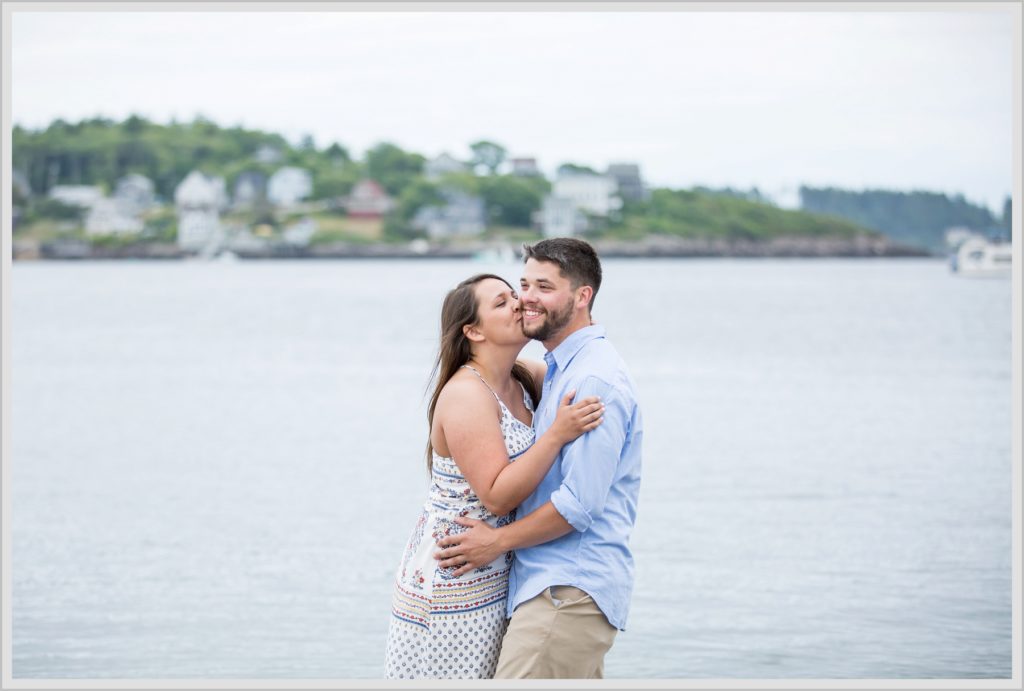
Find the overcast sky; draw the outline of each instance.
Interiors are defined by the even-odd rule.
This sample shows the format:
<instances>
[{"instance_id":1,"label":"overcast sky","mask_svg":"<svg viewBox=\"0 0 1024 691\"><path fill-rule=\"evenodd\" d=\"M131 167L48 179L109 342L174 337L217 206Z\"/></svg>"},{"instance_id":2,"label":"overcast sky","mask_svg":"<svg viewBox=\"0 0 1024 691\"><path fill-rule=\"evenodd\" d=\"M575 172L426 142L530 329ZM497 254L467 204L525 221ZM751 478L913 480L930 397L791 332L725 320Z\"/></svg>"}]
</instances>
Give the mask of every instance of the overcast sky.
<instances>
[{"instance_id":1,"label":"overcast sky","mask_svg":"<svg viewBox=\"0 0 1024 691\"><path fill-rule=\"evenodd\" d=\"M1012 187L1013 23L1011 11L940 12L926 6L922 12L545 12L289 13L15 12L12 24L12 109L15 124L41 128L57 117L73 120L99 115L120 119L135 112L160 122L203 115L218 123L279 132L293 141L310 132L319 147L338 140L357 157L379 140L430 156L446 151L465 158L469 143L483 137L503 144L511 155L536 157L547 174L566 160L602 169L612 162L637 162L653 186L755 186L790 205L800 184L958 192L999 212Z\"/></svg>"}]
</instances>

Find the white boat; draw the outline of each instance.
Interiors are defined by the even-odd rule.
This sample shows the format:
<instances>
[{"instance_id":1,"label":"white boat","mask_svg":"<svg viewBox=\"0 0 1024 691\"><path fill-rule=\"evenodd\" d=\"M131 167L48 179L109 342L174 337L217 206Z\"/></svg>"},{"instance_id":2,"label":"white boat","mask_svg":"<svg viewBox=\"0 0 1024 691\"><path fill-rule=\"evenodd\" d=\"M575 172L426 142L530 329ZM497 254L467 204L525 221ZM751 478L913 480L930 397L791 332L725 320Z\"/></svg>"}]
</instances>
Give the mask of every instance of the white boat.
<instances>
[{"instance_id":1,"label":"white boat","mask_svg":"<svg viewBox=\"0 0 1024 691\"><path fill-rule=\"evenodd\" d=\"M967 277L1009 276L1011 272L1012 254L1011 244L1003 242L993 242L981 237L971 237L963 242L957 250L952 267L957 274Z\"/></svg>"},{"instance_id":2,"label":"white boat","mask_svg":"<svg viewBox=\"0 0 1024 691\"><path fill-rule=\"evenodd\" d=\"M510 244L504 243L497 245L482 249L474 253L472 258L476 261L492 263L510 264L516 262L517 258L516 252Z\"/></svg>"},{"instance_id":3,"label":"white boat","mask_svg":"<svg viewBox=\"0 0 1024 691\"><path fill-rule=\"evenodd\" d=\"M221 263L234 263L239 261L238 255L233 251L225 249L217 254L214 260Z\"/></svg>"}]
</instances>

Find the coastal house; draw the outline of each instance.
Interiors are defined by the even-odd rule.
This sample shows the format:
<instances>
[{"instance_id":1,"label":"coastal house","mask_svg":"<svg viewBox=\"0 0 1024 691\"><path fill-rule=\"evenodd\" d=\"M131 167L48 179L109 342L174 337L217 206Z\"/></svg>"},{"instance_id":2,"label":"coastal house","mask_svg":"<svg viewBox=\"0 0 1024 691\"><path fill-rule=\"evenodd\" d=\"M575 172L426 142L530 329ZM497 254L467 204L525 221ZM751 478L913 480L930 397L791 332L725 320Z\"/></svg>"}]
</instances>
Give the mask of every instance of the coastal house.
<instances>
[{"instance_id":1,"label":"coastal house","mask_svg":"<svg viewBox=\"0 0 1024 691\"><path fill-rule=\"evenodd\" d=\"M267 186L267 197L275 205L288 207L294 205L311 194L313 188L312 177L309 171L301 168L288 166L278 169L269 179Z\"/></svg>"},{"instance_id":2,"label":"coastal house","mask_svg":"<svg viewBox=\"0 0 1024 691\"><path fill-rule=\"evenodd\" d=\"M48 197L68 206L78 207L84 209L89 209L98 201L104 197L103 191L98 186L72 185L58 185L53 187L49 190Z\"/></svg>"},{"instance_id":3,"label":"coastal house","mask_svg":"<svg viewBox=\"0 0 1024 691\"><path fill-rule=\"evenodd\" d=\"M380 184L373 180L365 179L356 184L345 201L345 207L349 216L356 218L381 218L394 208L395 202L386 192Z\"/></svg>"},{"instance_id":4,"label":"coastal house","mask_svg":"<svg viewBox=\"0 0 1024 691\"><path fill-rule=\"evenodd\" d=\"M525 177L539 177L542 175L537 165L536 159L531 157L521 157L517 158L512 158L508 161L511 167L511 174L516 176Z\"/></svg>"},{"instance_id":5,"label":"coastal house","mask_svg":"<svg viewBox=\"0 0 1024 691\"><path fill-rule=\"evenodd\" d=\"M552 196L571 200L578 209L598 217L607 217L613 212L621 208L622 200L617 194L617 184L614 178L609 176L583 172L567 171L561 171L553 184Z\"/></svg>"},{"instance_id":6,"label":"coastal house","mask_svg":"<svg viewBox=\"0 0 1024 691\"><path fill-rule=\"evenodd\" d=\"M123 204L117 198L103 198L96 201L91 207L86 215L85 226L86 233L90 235L125 235L136 234L142 231L144 224L138 215L128 212Z\"/></svg>"},{"instance_id":7,"label":"coastal house","mask_svg":"<svg viewBox=\"0 0 1024 691\"><path fill-rule=\"evenodd\" d=\"M178 227L178 243L181 248L192 250L200 250L222 233L219 216L220 211L225 207L226 196L223 178L209 177L195 169L179 184L175 191L175 202L179 218Z\"/></svg>"},{"instance_id":8,"label":"coastal house","mask_svg":"<svg viewBox=\"0 0 1024 691\"><path fill-rule=\"evenodd\" d=\"M267 177L264 173L257 171L244 171L236 177L233 188L233 206L237 209L250 208L266 199L267 191Z\"/></svg>"},{"instance_id":9,"label":"coastal house","mask_svg":"<svg viewBox=\"0 0 1024 691\"><path fill-rule=\"evenodd\" d=\"M435 180L447 174L456 173L464 173L470 171L470 165L459 161L447 153L443 153L433 159L425 162L423 169L424 175L429 179Z\"/></svg>"},{"instance_id":10,"label":"coastal house","mask_svg":"<svg viewBox=\"0 0 1024 691\"><path fill-rule=\"evenodd\" d=\"M571 237L583 232L587 229L588 223L586 217L580 210L572 199L550 195L543 200L540 212L540 223L542 231L545 237Z\"/></svg>"},{"instance_id":11,"label":"coastal house","mask_svg":"<svg viewBox=\"0 0 1024 691\"><path fill-rule=\"evenodd\" d=\"M616 181L619 196L624 200L635 201L642 201L649 198L649 191L644 184L640 172L639 165L631 163L616 163L609 165L606 175Z\"/></svg>"},{"instance_id":12,"label":"coastal house","mask_svg":"<svg viewBox=\"0 0 1024 691\"><path fill-rule=\"evenodd\" d=\"M421 207L412 218L411 225L414 229L426 232L431 239L455 236L473 236L482 234L486 227L486 211L484 201L480 198L455 189L445 189L440 191L445 203L441 205L433 205Z\"/></svg>"},{"instance_id":13,"label":"coastal house","mask_svg":"<svg viewBox=\"0 0 1024 691\"><path fill-rule=\"evenodd\" d=\"M113 197L122 214L126 216L137 216L152 208L155 202L154 184L148 177L138 174L129 174L117 180Z\"/></svg>"}]
</instances>

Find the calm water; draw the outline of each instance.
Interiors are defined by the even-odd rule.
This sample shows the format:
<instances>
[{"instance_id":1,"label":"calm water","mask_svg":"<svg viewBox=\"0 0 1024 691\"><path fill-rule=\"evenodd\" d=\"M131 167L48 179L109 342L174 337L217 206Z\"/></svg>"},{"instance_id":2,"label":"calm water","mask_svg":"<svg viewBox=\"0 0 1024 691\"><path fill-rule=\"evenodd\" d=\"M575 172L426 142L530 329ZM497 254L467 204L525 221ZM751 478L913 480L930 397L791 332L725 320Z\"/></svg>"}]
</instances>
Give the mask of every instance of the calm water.
<instances>
[{"instance_id":1,"label":"calm water","mask_svg":"<svg viewBox=\"0 0 1024 691\"><path fill-rule=\"evenodd\" d=\"M425 383L434 350L437 314L445 289L479 269L519 278L519 266L456 262L352 261L348 262L16 264L11 279L11 459L14 677L380 678L393 573L424 494ZM606 660L608 677L1008 677L1011 672L1011 281L959 279L938 261L689 261L608 261L595 313L634 371L645 415L644 478L633 544L638 564L630 621Z\"/></svg>"}]
</instances>

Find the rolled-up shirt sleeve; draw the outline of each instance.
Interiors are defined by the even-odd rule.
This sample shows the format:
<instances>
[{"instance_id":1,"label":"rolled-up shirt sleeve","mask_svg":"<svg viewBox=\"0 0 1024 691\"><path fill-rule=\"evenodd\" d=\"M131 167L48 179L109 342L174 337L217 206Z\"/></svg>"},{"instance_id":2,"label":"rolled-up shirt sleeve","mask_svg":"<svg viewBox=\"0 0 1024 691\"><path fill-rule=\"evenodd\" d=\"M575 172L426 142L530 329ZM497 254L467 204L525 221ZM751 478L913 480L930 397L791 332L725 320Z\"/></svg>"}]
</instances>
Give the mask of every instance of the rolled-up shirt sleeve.
<instances>
[{"instance_id":1,"label":"rolled-up shirt sleeve","mask_svg":"<svg viewBox=\"0 0 1024 691\"><path fill-rule=\"evenodd\" d=\"M585 532L603 510L616 472L625 442L631 415L622 398L611 385L596 377L587 377L577 388L576 400L593 395L600 396L605 406L604 421L595 429L584 434L566 447L561 458L562 484L549 496L553 506L563 518L579 532Z\"/></svg>"}]
</instances>

